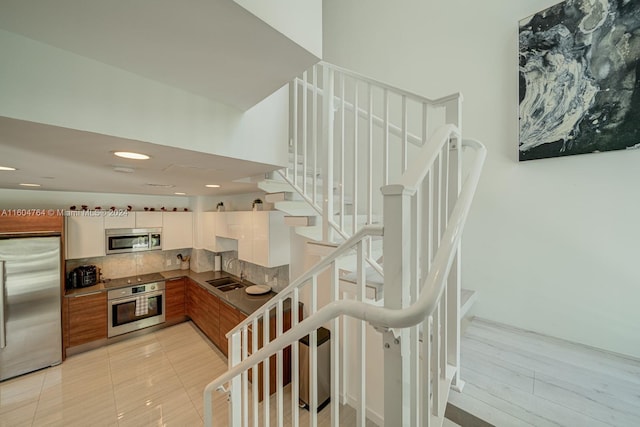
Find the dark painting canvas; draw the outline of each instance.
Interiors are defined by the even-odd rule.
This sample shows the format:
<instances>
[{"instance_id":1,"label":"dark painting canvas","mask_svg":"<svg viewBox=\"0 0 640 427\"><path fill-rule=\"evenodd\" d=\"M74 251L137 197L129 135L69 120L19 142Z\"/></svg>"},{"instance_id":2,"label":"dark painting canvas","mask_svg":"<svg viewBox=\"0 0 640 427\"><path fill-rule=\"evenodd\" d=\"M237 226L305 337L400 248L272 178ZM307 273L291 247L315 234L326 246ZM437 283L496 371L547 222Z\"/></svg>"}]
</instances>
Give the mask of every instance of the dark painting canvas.
<instances>
[{"instance_id":1,"label":"dark painting canvas","mask_svg":"<svg viewBox=\"0 0 640 427\"><path fill-rule=\"evenodd\" d=\"M520 105L519 130L519 159L526 160L640 147L640 0L567 0L519 22L519 99Z\"/></svg>"}]
</instances>

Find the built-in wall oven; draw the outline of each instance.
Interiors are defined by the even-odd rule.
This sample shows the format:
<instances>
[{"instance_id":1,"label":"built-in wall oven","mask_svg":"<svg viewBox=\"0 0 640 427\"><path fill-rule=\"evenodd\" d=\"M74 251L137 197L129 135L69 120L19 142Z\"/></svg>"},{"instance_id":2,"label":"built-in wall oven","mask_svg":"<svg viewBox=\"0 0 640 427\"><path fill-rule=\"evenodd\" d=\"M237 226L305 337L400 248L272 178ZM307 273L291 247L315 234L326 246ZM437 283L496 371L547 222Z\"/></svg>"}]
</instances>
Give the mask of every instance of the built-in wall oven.
<instances>
[{"instance_id":1,"label":"built-in wall oven","mask_svg":"<svg viewBox=\"0 0 640 427\"><path fill-rule=\"evenodd\" d=\"M165 322L165 281L157 281L108 291L108 337L112 337L137 330L163 323Z\"/></svg>"}]
</instances>

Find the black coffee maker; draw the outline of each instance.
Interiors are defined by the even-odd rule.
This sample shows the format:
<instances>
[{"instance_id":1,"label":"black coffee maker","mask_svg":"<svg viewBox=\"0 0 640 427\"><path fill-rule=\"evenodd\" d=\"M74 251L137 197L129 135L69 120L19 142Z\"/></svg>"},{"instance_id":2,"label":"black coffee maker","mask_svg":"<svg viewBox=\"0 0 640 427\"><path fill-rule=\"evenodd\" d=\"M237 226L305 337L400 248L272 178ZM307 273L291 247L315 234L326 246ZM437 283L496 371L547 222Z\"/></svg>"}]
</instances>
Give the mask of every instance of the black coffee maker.
<instances>
[{"instance_id":1,"label":"black coffee maker","mask_svg":"<svg viewBox=\"0 0 640 427\"><path fill-rule=\"evenodd\" d=\"M86 265L84 266L80 266L71 271L68 276L67 281L67 289L71 289L80 288L91 286L97 284L98 276L97 267L94 265Z\"/></svg>"}]
</instances>

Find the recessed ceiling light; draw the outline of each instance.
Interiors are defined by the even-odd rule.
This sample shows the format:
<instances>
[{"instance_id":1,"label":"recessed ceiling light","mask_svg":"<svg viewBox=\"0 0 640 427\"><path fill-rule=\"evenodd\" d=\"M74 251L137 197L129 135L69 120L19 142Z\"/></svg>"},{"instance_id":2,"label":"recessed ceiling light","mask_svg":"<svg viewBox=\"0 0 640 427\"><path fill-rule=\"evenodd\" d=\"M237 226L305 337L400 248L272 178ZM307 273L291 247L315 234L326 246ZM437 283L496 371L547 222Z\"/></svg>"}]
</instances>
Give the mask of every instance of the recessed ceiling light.
<instances>
[{"instance_id":1,"label":"recessed ceiling light","mask_svg":"<svg viewBox=\"0 0 640 427\"><path fill-rule=\"evenodd\" d=\"M28 187L38 187L42 186L40 184L28 183L21 183L18 185Z\"/></svg>"},{"instance_id":2,"label":"recessed ceiling light","mask_svg":"<svg viewBox=\"0 0 640 427\"><path fill-rule=\"evenodd\" d=\"M186 195L186 193L182 192L176 192L173 194L178 195Z\"/></svg>"},{"instance_id":3,"label":"recessed ceiling light","mask_svg":"<svg viewBox=\"0 0 640 427\"><path fill-rule=\"evenodd\" d=\"M114 155L122 158L138 160L146 160L150 158L148 155L140 153L132 152L119 151L113 153Z\"/></svg>"},{"instance_id":4,"label":"recessed ceiling light","mask_svg":"<svg viewBox=\"0 0 640 427\"><path fill-rule=\"evenodd\" d=\"M16 168L4 166L0 166L0 171L13 171L17 170Z\"/></svg>"},{"instance_id":5,"label":"recessed ceiling light","mask_svg":"<svg viewBox=\"0 0 640 427\"><path fill-rule=\"evenodd\" d=\"M212 188L218 188L221 186L217 184L208 184L206 185L205 186L205 187Z\"/></svg>"}]
</instances>

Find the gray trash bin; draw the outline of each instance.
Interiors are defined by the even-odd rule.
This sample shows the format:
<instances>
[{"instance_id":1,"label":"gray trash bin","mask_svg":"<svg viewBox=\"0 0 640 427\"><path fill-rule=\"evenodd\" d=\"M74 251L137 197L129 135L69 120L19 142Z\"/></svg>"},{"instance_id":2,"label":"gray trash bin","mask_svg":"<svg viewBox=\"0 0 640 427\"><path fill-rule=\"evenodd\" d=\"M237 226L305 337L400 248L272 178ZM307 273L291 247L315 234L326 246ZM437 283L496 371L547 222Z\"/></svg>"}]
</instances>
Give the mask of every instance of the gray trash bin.
<instances>
[{"instance_id":1,"label":"gray trash bin","mask_svg":"<svg viewBox=\"0 0 640 427\"><path fill-rule=\"evenodd\" d=\"M317 373L318 377L317 382L318 412L330 402L330 332L327 328L320 327L317 331ZM309 387L310 381L310 371L309 367L310 359L309 334L300 340L299 353L299 394L300 406L309 409L310 401Z\"/></svg>"}]
</instances>

